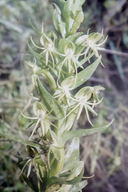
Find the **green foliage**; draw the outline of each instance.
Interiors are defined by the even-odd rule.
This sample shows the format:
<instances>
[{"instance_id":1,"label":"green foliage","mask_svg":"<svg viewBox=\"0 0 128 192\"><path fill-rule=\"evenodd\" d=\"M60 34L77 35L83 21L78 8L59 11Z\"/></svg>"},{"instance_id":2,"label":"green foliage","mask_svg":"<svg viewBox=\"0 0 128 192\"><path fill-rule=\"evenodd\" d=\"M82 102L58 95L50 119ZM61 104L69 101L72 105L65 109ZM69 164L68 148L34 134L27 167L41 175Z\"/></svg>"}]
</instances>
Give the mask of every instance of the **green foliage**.
<instances>
[{"instance_id":1,"label":"green foliage","mask_svg":"<svg viewBox=\"0 0 128 192\"><path fill-rule=\"evenodd\" d=\"M82 4L83 4L85 0L81 1L75 0L77 1L72 0L70 1L60 0L58 4L59 4L60 8L55 4L55 10L53 15L53 19L54 25L57 31L60 33L63 38L67 37L75 33L78 28L79 28L80 24L83 20L84 19L84 15L82 9Z\"/></svg>"},{"instance_id":2,"label":"green foliage","mask_svg":"<svg viewBox=\"0 0 128 192\"><path fill-rule=\"evenodd\" d=\"M83 85L91 76L101 62L101 57L97 51L104 48L99 47L104 43L106 39L103 42L103 33L93 33L89 34L89 30L85 35L76 31L83 20L84 13L83 15L82 6L85 0L66 0L68 1L60 0L58 5L54 4L55 9L53 16L53 22L57 33L50 31L47 35L44 31L43 26L41 31L35 30L39 38L38 45L35 44L32 38L30 38L34 48L28 43L29 49L33 56L33 61L25 61L25 64L31 69L32 73L33 93L38 95L32 98L38 100L33 103L33 110L35 117L28 117L23 114L24 117L32 120L28 127L33 129L29 138L24 140L18 136L14 135L8 135L6 130L1 131L1 135L21 143L25 145L28 156L27 160L19 159L19 166L21 170L21 175L26 182L34 191L41 192L57 191L66 192L81 191L87 184L86 180L82 181L84 170L84 163L79 160L79 137L90 134L103 131L113 122L103 127L81 130L71 130L75 118L79 119L79 118L84 107L87 118L90 124L93 125L90 119L89 113L98 114L93 110L102 100L99 99L99 91L105 89L99 86L91 87ZM82 85L84 86L74 95L71 91ZM85 61L88 66L84 69L83 65ZM71 139L71 142L69 146L67 141ZM9 25L5 21L4 25ZM18 30L15 26L13 30ZM46 80L42 81L42 76ZM46 82L49 84L47 89Z\"/></svg>"}]
</instances>

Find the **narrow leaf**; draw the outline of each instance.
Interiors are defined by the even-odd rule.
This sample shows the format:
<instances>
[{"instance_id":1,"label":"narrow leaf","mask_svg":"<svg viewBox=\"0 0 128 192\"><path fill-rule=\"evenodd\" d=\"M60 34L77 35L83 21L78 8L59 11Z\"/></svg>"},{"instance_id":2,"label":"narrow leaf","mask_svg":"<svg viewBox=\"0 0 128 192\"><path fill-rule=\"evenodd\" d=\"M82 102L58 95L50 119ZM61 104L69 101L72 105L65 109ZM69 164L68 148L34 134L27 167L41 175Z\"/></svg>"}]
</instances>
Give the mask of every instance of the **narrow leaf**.
<instances>
[{"instance_id":1,"label":"narrow leaf","mask_svg":"<svg viewBox=\"0 0 128 192\"><path fill-rule=\"evenodd\" d=\"M27 41L27 44L30 52L33 54L36 59L40 60L42 57L42 56L35 52L31 47Z\"/></svg>"},{"instance_id":2,"label":"narrow leaf","mask_svg":"<svg viewBox=\"0 0 128 192\"><path fill-rule=\"evenodd\" d=\"M69 184L67 185L79 183L83 176L83 171L84 173L83 169L80 174L76 177L70 180L67 180L64 178L54 176L49 178L48 183L49 185L56 184Z\"/></svg>"},{"instance_id":3,"label":"narrow leaf","mask_svg":"<svg viewBox=\"0 0 128 192\"><path fill-rule=\"evenodd\" d=\"M37 81L37 86L41 99L41 100L43 104L47 109L49 111L53 110L52 111L51 113L57 117L59 118L63 118L64 116L64 112L62 108L52 96L45 88L42 84L38 78Z\"/></svg>"},{"instance_id":4,"label":"narrow leaf","mask_svg":"<svg viewBox=\"0 0 128 192\"><path fill-rule=\"evenodd\" d=\"M36 183L37 182L33 183L32 179L27 178L24 174L23 176L22 176L24 180L30 188L34 190L35 192L39 192L38 187ZM37 180L37 179L36 178L36 180Z\"/></svg>"},{"instance_id":5,"label":"narrow leaf","mask_svg":"<svg viewBox=\"0 0 128 192\"><path fill-rule=\"evenodd\" d=\"M76 161L79 161L79 138L75 138L77 137L73 138L73 140L69 147L67 152L65 156L65 163L63 171L65 172L66 171L71 170L74 166Z\"/></svg>"},{"instance_id":6,"label":"narrow leaf","mask_svg":"<svg viewBox=\"0 0 128 192\"><path fill-rule=\"evenodd\" d=\"M79 183L83 176L84 171L82 171L80 175L79 175L73 179L65 182L65 183L69 185L72 184L73 185Z\"/></svg>"},{"instance_id":7,"label":"narrow leaf","mask_svg":"<svg viewBox=\"0 0 128 192\"><path fill-rule=\"evenodd\" d=\"M84 180L74 185L72 189L70 189L70 192L77 192L84 188L88 183L86 180Z\"/></svg>"},{"instance_id":8,"label":"narrow leaf","mask_svg":"<svg viewBox=\"0 0 128 192\"><path fill-rule=\"evenodd\" d=\"M112 123L114 119L107 125L102 127L96 128L92 128L83 130L79 129L81 130L75 130L68 132L63 133L62 135L62 139L64 143L68 140L74 137L79 137L95 133L104 131L105 129L109 127Z\"/></svg>"},{"instance_id":9,"label":"narrow leaf","mask_svg":"<svg viewBox=\"0 0 128 192\"><path fill-rule=\"evenodd\" d=\"M42 35L42 32L37 30L32 23L31 19L29 19L30 24L34 30L37 34Z\"/></svg>"},{"instance_id":10,"label":"narrow leaf","mask_svg":"<svg viewBox=\"0 0 128 192\"><path fill-rule=\"evenodd\" d=\"M33 120L35 121L30 122L26 128L26 130L30 128L35 125L35 124L37 121L38 120Z\"/></svg>"},{"instance_id":11,"label":"narrow leaf","mask_svg":"<svg viewBox=\"0 0 128 192\"><path fill-rule=\"evenodd\" d=\"M92 75L98 66L101 59L101 57L99 57L96 61L83 70L77 74L76 85L75 83L74 89L78 87L87 81ZM75 79L75 76L74 77Z\"/></svg>"},{"instance_id":12,"label":"narrow leaf","mask_svg":"<svg viewBox=\"0 0 128 192\"><path fill-rule=\"evenodd\" d=\"M90 60L89 59L95 54L93 52L90 54L85 58L80 61L81 66L82 65L86 62Z\"/></svg>"},{"instance_id":13,"label":"narrow leaf","mask_svg":"<svg viewBox=\"0 0 128 192\"><path fill-rule=\"evenodd\" d=\"M55 9L53 15L53 22L55 27L57 31L61 33L62 37L65 37L66 32L65 28L65 24L62 20L61 15L61 11L57 5L55 4L54 3Z\"/></svg>"},{"instance_id":14,"label":"narrow leaf","mask_svg":"<svg viewBox=\"0 0 128 192\"><path fill-rule=\"evenodd\" d=\"M2 136L7 138L16 142L18 142L22 144L27 145L34 147L38 147L43 149L46 150L46 147L40 144L29 141L25 141L20 138L21 137L16 136L8 135L4 133L0 132L0 136L1 134Z\"/></svg>"},{"instance_id":15,"label":"narrow leaf","mask_svg":"<svg viewBox=\"0 0 128 192\"><path fill-rule=\"evenodd\" d=\"M56 84L54 79L50 72L46 69L44 70L42 70L42 72L45 76L47 80L52 91L54 92L56 87Z\"/></svg>"}]
</instances>

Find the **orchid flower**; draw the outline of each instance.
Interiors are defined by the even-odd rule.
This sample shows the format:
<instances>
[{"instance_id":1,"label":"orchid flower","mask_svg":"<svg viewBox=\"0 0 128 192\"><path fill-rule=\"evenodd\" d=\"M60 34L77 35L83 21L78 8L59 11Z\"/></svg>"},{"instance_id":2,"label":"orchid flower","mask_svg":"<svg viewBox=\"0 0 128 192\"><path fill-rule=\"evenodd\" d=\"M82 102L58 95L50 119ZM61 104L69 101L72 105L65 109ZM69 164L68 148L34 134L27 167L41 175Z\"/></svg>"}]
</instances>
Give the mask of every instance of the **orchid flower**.
<instances>
[{"instance_id":1,"label":"orchid flower","mask_svg":"<svg viewBox=\"0 0 128 192\"><path fill-rule=\"evenodd\" d=\"M32 137L36 131L40 123L41 125L42 135L45 136L45 135L48 131L49 129L50 131L50 125L55 126L53 127L57 127L49 120L51 119L55 119L55 117L54 116L50 116L48 115L52 112L50 111L51 112L47 113L46 109L43 104L40 103L36 101L33 106L33 110L35 115L37 116L35 117L28 117L23 114L22 115L26 118L33 120L37 120L35 124L34 122L35 125L30 137L29 139L30 141Z\"/></svg>"}]
</instances>

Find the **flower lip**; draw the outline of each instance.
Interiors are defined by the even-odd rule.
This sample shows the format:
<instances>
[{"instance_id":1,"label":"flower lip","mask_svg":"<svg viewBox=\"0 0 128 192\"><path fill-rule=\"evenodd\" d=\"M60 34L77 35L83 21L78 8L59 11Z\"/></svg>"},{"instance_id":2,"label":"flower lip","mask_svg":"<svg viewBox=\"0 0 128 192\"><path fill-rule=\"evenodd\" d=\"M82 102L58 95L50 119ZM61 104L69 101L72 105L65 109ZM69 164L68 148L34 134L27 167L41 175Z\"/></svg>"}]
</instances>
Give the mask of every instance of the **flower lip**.
<instances>
[{"instance_id":1,"label":"flower lip","mask_svg":"<svg viewBox=\"0 0 128 192\"><path fill-rule=\"evenodd\" d=\"M70 48L67 48L65 51L65 53L68 58L72 58L72 57L74 54L74 50Z\"/></svg>"},{"instance_id":2,"label":"flower lip","mask_svg":"<svg viewBox=\"0 0 128 192\"><path fill-rule=\"evenodd\" d=\"M54 44L52 43L46 43L46 46L45 47L48 51L53 52L54 50Z\"/></svg>"},{"instance_id":3,"label":"flower lip","mask_svg":"<svg viewBox=\"0 0 128 192\"><path fill-rule=\"evenodd\" d=\"M85 96L82 96L79 98L80 102L78 102L82 105L83 105L87 102L88 98L86 94Z\"/></svg>"}]
</instances>

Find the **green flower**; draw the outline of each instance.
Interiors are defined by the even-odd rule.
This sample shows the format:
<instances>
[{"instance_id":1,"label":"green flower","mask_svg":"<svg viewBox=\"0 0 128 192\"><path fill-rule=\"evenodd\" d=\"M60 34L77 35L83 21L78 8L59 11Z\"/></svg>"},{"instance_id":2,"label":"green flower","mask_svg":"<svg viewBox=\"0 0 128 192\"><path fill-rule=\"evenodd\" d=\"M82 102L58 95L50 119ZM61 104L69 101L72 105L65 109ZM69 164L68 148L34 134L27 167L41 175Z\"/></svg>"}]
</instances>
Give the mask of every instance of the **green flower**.
<instances>
[{"instance_id":1,"label":"green flower","mask_svg":"<svg viewBox=\"0 0 128 192\"><path fill-rule=\"evenodd\" d=\"M93 126L93 125L91 121L89 116L89 112L88 111L92 112L92 113L96 115L98 114L94 111L93 107L94 109L94 106L98 105L102 100L102 98L99 102L95 103L97 102L93 102L89 101L91 98L93 91L94 90L90 87L85 87L83 88L79 91L78 92L75 96L75 98L72 102L71 106L69 107L72 109L66 116L66 117L70 114L77 110L77 120L78 120L80 116L83 109L84 107L87 117L87 118L90 124Z\"/></svg>"},{"instance_id":2,"label":"green flower","mask_svg":"<svg viewBox=\"0 0 128 192\"><path fill-rule=\"evenodd\" d=\"M36 80L38 76L38 75L42 73L42 69L36 65L36 60L34 57L34 62L26 61L25 60L25 65L26 63L28 67L29 66L31 68L32 74L32 82L34 86L36 84Z\"/></svg>"},{"instance_id":3,"label":"green flower","mask_svg":"<svg viewBox=\"0 0 128 192\"><path fill-rule=\"evenodd\" d=\"M89 34L89 29L87 33L88 36L85 42L85 44L87 47L85 54L86 53L87 54L90 48L93 52L94 52L96 57L100 57L99 56L98 50L104 50L104 48L99 47L104 44L106 42L107 38L107 36L101 43L101 41L103 38L103 30L102 33L98 33L97 31L97 33L93 33Z\"/></svg>"},{"instance_id":4,"label":"green flower","mask_svg":"<svg viewBox=\"0 0 128 192\"><path fill-rule=\"evenodd\" d=\"M53 42L52 39L48 37L44 32L40 38L40 42L42 46L42 47L37 46L34 42L32 38L33 37L30 37L32 42L32 43L36 48L41 49L44 51L40 53L40 55L45 54L46 62L46 67L48 64L49 57L51 58L53 65L53 69L54 67L55 62L53 53L59 54L55 48L54 43L55 45L55 38Z\"/></svg>"},{"instance_id":5,"label":"green flower","mask_svg":"<svg viewBox=\"0 0 128 192\"><path fill-rule=\"evenodd\" d=\"M50 125L54 125L52 126L57 127L49 120L55 120L55 117L51 115L50 116L48 115L52 112L51 110L48 114L47 111L43 104L36 101L33 106L33 110L35 115L37 116L35 117L28 117L22 114L24 117L32 120L35 120L33 124L32 125L32 126L35 125L30 137L29 139L30 141L32 137L36 131L38 127L41 127L42 135L45 136L50 129Z\"/></svg>"},{"instance_id":6,"label":"green flower","mask_svg":"<svg viewBox=\"0 0 128 192\"><path fill-rule=\"evenodd\" d=\"M78 60L79 56L81 56L81 54L76 54L75 56L76 48L74 43L70 41L70 42L67 43L64 48L64 54L62 54L60 53L61 56L65 58L61 59L56 65L56 67L59 67L59 76L60 78L60 74L61 72L69 74L72 73L73 75L74 71L75 71L77 75L77 67L81 67L83 70L83 68L79 61ZM61 69L64 68L64 70Z\"/></svg>"},{"instance_id":7,"label":"green flower","mask_svg":"<svg viewBox=\"0 0 128 192\"><path fill-rule=\"evenodd\" d=\"M26 167L27 167L27 176L28 178L30 174L32 170L33 172L33 165L34 167L37 175L41 182L42 180L42 178L47 169L47 166L46 165L43 161L41 157L38 153L37 149L33 147L27 146L26 145L26 150L29 156L29 158L28 156L25 160L21 161L25 164L24 165L18 177L20 177L21 173L22 174Z\"/></svg>"},{"instance_id":8,"label":"green flower","mask_svg":"<svg viewBox=\"0 0 128 192\"><path fill-rule=\"evenodd\" d=\"M87 32L87 35L83 35L78 38L75 43L77 44L75 45L80 45L85 46L86 50L84 52L86 58L86 55L91 53L91 51L93 51L96 57L100 57L99 52L98 54L98 50L104 50L104 48L100 47L106 42L107 38L107 36L102 42L103 36L104 38L103 31L101 32L103 33L93 33L89 34L89 32L90 28ZM103 66L102 62L101 63Z\"/></svg>"}]
</instances>

